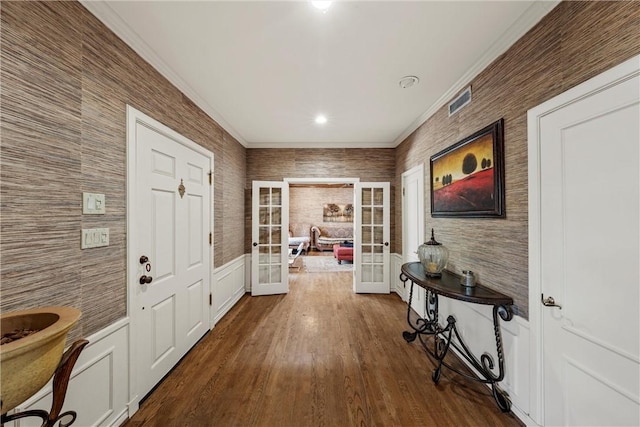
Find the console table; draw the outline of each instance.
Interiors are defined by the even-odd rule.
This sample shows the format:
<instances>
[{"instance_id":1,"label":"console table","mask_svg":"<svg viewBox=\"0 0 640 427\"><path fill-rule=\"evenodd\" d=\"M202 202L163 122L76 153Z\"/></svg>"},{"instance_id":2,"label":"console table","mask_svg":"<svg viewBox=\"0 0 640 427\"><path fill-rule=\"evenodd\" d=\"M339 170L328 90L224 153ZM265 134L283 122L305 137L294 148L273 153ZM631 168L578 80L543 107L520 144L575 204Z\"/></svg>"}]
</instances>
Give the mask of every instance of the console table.
<instances>
[{"instance_id":1,"label":"console table","mask_svg":"<svg viewBox=\"0 0 640 427\"><path fill-rule=\"evenodd\" d=\"M426 352L437 361L437 366L432 375L432 379L436 385L439 381L443 366L467 378L491 385L492 393L499 408L504 412L508 412L512 404L507 393L497 385L504 377L504 354L498 316L505 321L510 321L513 316L511 308L513 301L511 297L478 284L473 287L460 286L460 277L446 270L442 272L442 278L427 277L420 262L413 262L402 265L400 278L404 283L411 281L409 301L407 311L407 321L412 330L403 332L403 338L410 343L418 337ZM470 350L459 334L456 325L456 318L448 315L446 327L438 322L438 295L471 303L493 306L493 323L498 361L498 373L494 373L495 364L492 356L486 352L478 358ZM426 317L411 321L411 303L415 284L426 290ZM454 347L462 357L470 363L479 373L480 377L472 376L452 366L444 361L450 347ZM433 336L432 348L426 339Z\"/></svg>"}]
</instances>

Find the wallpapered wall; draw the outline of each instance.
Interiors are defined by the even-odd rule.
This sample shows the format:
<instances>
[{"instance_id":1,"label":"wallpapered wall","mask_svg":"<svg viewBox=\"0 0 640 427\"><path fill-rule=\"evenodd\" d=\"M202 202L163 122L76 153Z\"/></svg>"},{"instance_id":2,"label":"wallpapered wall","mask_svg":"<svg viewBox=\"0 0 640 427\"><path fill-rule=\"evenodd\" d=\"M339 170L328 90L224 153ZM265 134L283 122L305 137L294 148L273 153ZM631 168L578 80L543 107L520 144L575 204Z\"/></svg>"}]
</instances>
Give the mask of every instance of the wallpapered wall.
<instances>
[{"instance_id":1,"label":"wallpapered wall","mask_svg":"<svg viewBox=\"0 0 640 427\"><path fill-rule=\"evenodd\" d=\"M318 226L329 225L353 227L353 222L324 222L323 213L323 206L328 203L343 204L353 204L354 200L354 188L351 186L340 188L331 187L313 186L301 187L291 186L289 192L289 199L290 203L289 214L290 229L298 234L295 236L310 236L310 227L316 225Z\"/></svg>"},{"instance_id":2,"label":"wallpapered wall","mask_svg":"<svg viewBox=\"0 0 640 427\"><path fill-rule=\"evenodd\" d=\"M563 2L505 53L471 81L474 101L450 119L445 106L429 119L397 148L396 183L401 185L401 174L421 162L425 162L425 206L426 230L435 229L437 239L450 249L449 268L455 271L471 269L478 273L479 281L513 296L520 316L528 318L528 281L527 110L631 57L640 53L640 2ZM504 118L505 128L506 219L466 219L432 218L430 214L429 157L500 118ZM396 246L401 252L401 197L396 200ZM602 225L594 225L594 239L597 239L597 231Z\"/></svg>"},{"instance_id":3,"label":"wallpapered wall","mask_svg":"<svg viewBox=\"0 0 640 427\"><path fill-rule=\"evenodd\" d=\"M395 158L394 149L247 149L247 159L245 245L245 251L250 254L251 248L251 195L252 181L256 180L269 181L281 181L285 178L359 178L361 182L391 182L391 200L394 200L395 188ZM395 217L394 206L391 206L391 241L394 242ZM394 253L394 248L392 243L390 252Z\"/></svg>"},{"instance_id":4,"label":"wallpapered wall","mask_svg":"<svg viewBox=\"0 0 640 427\"><path fill-rule=\"evenodd\" d=\"M133 106L213 152L215 156L214 186L214 264L219 266L243 254L244 211L245 149L77 2L2 2L1 111L2 140L1 153L1 273L2 311L46 305L71 305L82 310L83 316L71 339L92 333L126 315L126 128L126 103ZM107 226L110 230L110 247L80 250L80 229ZM106 193L106 216L82 216L82 191Z\"/></svg>"}]
</instances>

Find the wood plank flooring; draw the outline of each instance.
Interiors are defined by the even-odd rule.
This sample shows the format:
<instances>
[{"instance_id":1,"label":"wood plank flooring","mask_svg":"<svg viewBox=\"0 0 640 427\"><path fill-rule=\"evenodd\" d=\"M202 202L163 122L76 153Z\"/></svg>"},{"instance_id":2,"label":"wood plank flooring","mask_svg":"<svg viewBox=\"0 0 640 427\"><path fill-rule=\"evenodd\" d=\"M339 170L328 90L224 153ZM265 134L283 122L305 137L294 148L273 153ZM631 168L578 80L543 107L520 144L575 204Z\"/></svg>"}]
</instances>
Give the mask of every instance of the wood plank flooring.
<instances>
[{"instance_id":1,"label":"wood plank flooring","mask_svg":"<svg viewBox=\"0 0 640 427\"><path fill-rule=\"evenodd\" d=\"M127 427L167 426L522 426L514 414L502 414L495 404L488 389L481 384L464 380L446 369L437 387L430 378L434 366L417 342L408 345L402 338L406 323L406 306L397 295L357 295L352 292L351 273L307 273L302 270L290 275L290 292L286 295L253 297L245 296L190 352L141 405L139 411L123 425Z\"/></svg>"}]
</instances>

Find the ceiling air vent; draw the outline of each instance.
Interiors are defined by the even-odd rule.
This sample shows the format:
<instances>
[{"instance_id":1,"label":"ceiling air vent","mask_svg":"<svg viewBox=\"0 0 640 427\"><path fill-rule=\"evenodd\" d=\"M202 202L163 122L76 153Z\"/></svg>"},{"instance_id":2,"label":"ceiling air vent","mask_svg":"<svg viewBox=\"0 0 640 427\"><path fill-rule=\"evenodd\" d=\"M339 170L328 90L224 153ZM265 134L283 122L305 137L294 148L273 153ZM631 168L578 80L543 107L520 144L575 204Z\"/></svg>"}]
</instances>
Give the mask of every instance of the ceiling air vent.
<instances>
[{"instance_id":1,"label":"ceiling air vent","mask_svg":"<svg viewBox=\"0 0 640 427\"><path fill-rule=\"evenodd\" d=\"M469 86L455 99L448 105L449 117L456 113L465 106L471 102L471 86Z\"/></svg>"}]
</instances>

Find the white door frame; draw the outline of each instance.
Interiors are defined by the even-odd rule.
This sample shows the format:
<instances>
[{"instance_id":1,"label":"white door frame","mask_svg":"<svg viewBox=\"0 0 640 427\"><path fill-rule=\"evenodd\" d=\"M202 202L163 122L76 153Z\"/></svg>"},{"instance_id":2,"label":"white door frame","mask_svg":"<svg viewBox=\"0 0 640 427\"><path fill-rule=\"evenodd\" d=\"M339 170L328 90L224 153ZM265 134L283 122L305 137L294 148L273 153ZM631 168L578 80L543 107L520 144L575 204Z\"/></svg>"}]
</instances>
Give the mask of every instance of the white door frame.
<instances>
[{"instance_id":1,"label":"white door frame","mask_svg":"<svg viewBox=\"0 0 640 427\"><path fill-rule=\"evenodd\" d=\"M126 251L127 287L127 315L129 319L129 387L129 416L139 409L139 401L143 396L139 396L136 373L137 351L137 329L139 325L139 321L133 308L137 306L137 295L135 291L139 285L136 281L140 272L141 267L138 259L140 251L136 244L136 239L131 237L136 235L137 227L133 220L136 216L136 187L135 178L137 170L136 147L136 124L141 124L160 133L190 149L209 158L211 171L213 172L214 161L214 153L188 139L165 125L127 104L126 109L126 123L127 187ZM213 245L209 245L209 252L206 256L210 258L209 269L209 282L213 284ZM214 204L213 181L210 187L211 212L214 212ZM213 214L209 218L210 230L214 231Z\"/></svg>"},{"instance_id":2,"label":"white door frame","mask_svg":"<svg viewBox=\"0 0 640 427\"><path fill-rule=\"evenodd\" d=\"M403 192L402 203L402 220L403 262L404 263L410 262L411 258L409 254L410 249L406 248L405 245L408 240L409 231L407 225L408 221L407 220L406 198L404 196L405 183L408 176L418 173L421 178L418 182L418 186L422 191L422 197L419 197L417 201L418 205L419 225L417 230L411 230L419 235L421 239L425 239L424 203L425 199L424 194L424 163L420 163L420 164L402 173L401 180L402 178L401 187ZM409 296L405 287L404 291L403 300L408 301Z\"/></svg>"},{"instance_id":3,"label":"white door frame","mask_svg":"<svg viewBox=\"0 0 640 427\"><path fill-rule=\"evenodd\" d=\"M528 247L529 259L529 312L530 334L530 417L537 423L542 425L544 418L544 403L542 376L542 345L543 341L542 308L540 297L542 288L541 277L541 246L540 241L541 229L540 148L540 122L544 116L593 94L604 90L620 82L640 75L640 55L630 59L615 67L529 110L528 116L528 213L529 243Z\"/></svg>"}]
</instances>

